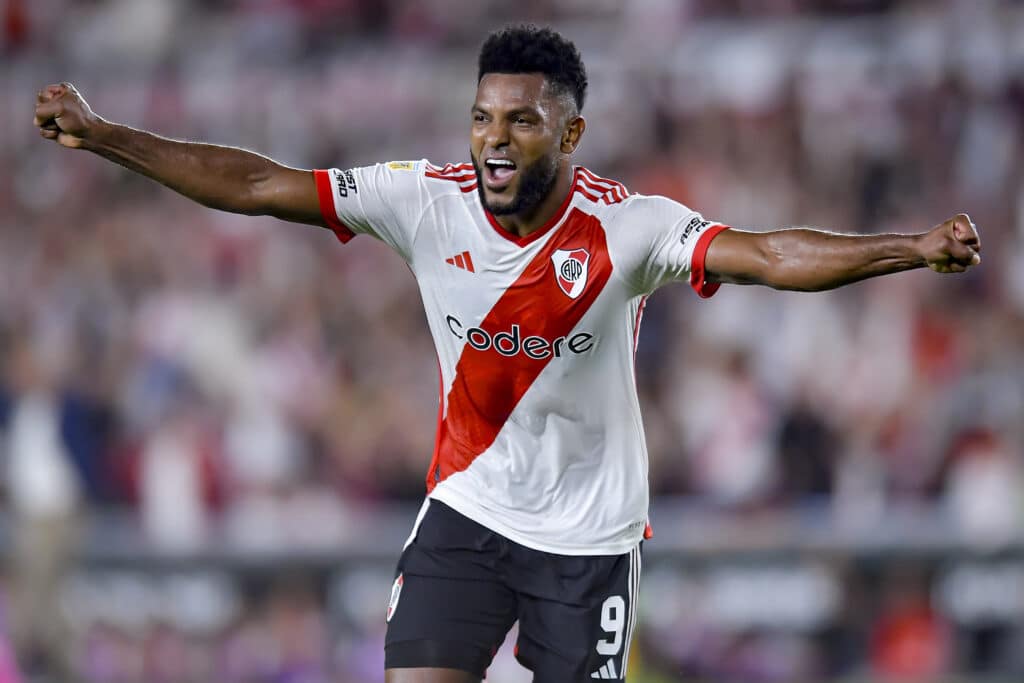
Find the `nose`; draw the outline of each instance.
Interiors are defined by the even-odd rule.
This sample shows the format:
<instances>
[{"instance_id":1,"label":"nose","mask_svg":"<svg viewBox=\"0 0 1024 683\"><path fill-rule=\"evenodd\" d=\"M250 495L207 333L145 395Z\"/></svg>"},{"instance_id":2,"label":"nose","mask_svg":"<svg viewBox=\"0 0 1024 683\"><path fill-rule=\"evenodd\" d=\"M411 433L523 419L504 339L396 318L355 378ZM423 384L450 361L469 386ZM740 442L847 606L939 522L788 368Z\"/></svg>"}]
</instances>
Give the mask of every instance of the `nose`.
<instances>
[{"instance_id":1,"label":"nose","mask_svg":"<svg viewBox=\"0 0 1024 683\"><path fill-rule=\"evenodd\" d=\"M509 144L509 129L507 123L501 120L493 120L487 127L484 134L484 139L486 146L495 149L499 149Z\"/></svg>"}]
</instances>

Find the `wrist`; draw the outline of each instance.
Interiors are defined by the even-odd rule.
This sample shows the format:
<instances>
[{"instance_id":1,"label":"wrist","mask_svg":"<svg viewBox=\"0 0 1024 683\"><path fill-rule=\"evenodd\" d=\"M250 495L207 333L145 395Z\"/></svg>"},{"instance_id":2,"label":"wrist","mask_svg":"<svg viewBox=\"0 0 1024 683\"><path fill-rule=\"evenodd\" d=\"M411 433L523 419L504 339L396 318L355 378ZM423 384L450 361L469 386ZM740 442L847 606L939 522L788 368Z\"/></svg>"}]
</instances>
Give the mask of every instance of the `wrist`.
<instances>
[{"instance_id":1,"label":"wrist","mask_svg":"<svg viewBox=\"0 0 1024 683\"><path fill-rule=\"evenodd\" d=\"M97 116L95 122L91 124L85 132L80 136L83 141L83 146L87 149L94 151L104 149L108 147L116 132L117 125Z\"/></svg>"},{"instance_id":2,"label":"wrist","mask_svg":"<svg viewBox=\"0 0 1024 683\"><path fill-rule=\"evenodd\" d=\"M909 257L913 267L926 267L928 264L928 251L926 242L929 233L922 233L909 236Z\"/></svg>"}]
</instances>

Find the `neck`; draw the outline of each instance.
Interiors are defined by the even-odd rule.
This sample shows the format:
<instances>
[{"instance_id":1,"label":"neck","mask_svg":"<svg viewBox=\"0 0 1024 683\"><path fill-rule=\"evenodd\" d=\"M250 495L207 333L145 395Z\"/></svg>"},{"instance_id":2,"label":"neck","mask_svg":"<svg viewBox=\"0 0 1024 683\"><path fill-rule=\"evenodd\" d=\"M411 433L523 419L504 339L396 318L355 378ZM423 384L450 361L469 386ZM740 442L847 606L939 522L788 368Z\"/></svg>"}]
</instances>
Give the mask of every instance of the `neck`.
<instances>
[{"instance_id":1,"label":"neck","mask_svg":"<svg viewBox=\"0 0 1024 683\"><path fill-rule=\"evenodd\" d=\"M528 211L508 215L494 216L498 224L507 231L520 237L525 237L542 227L553 218L572 188L574 176L574 171L568 159L563 159L559 164L555 182L547 196L538 204Z\"/></svg>"}]
</instances>

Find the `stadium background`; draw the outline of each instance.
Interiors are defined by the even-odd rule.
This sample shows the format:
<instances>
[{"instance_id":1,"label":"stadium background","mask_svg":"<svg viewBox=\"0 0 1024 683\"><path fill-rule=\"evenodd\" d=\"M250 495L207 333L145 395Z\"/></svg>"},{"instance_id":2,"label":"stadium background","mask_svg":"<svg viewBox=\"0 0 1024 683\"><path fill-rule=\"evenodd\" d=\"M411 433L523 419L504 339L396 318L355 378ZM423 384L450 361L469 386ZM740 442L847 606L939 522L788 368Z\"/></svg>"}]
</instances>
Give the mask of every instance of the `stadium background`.
<instances>
[{"instance_id":1,"label":"stadium background","mask_svg":"<svg viewBox=\"0 0 1024 683\"><path fill-rule=\"evenodd\" d=\"M646 544L641 623L631 668L633 681L1020 680L1024 675L1024 496L1024 154L1024 3L995 0L706 0L465 2L386 0L0 0L0 480L3 484L0 681L345 683L381 680L383 619L393 566L420 499L436 421L436 365L412 278L399 259L367 237L342 248L327 231L208 211L88 154L60 149L38 138L30 123L34 94L45 83L72 80L102 116L165 134L245 146L297 166L350 166L391 159L464 160L477 47L486 31L512 19L551 23L579 43L592 79L581 162L639 192L670 195L732 226L770 227L801 224L861 232L920 231L960 210L968 210L983 234L985 265L960 278L914 271L815 296L727 286L709 303L679 285L650 299L636 360L651 457L655 538ZM489 674L494 683L527 681L505 647Z\"/></svg>"}]
</instances>

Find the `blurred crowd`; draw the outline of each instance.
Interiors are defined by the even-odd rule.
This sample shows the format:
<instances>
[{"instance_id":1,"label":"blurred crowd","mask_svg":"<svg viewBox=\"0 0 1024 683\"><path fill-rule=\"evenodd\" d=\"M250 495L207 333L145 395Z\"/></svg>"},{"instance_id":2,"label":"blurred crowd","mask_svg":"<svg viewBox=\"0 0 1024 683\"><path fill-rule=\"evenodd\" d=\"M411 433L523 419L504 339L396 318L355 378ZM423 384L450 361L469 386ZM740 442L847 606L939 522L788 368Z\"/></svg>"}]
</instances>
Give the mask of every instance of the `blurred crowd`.
<instances>
[{"instance_id":1,"label":"blurred crowd","mask_svg":"<svg viewBox=\"0 0 1024 683\"><path fill-rule=\"evenodd\" d=\"M84 520L99 511L126 510L158 552L185 554L223 543L245 551L329 548L355 533L354 512L375 504L422 499L436 416L436 363L413 279L398 257L366 236L343 247L325 230L209 211L89 154L59 148L37 137L30 121L34 95L45 84L70 79L103 117L175 137L241 145L299 167L353 166L393 159L465 160L477 46L487 31L511 19L553 23L580 46L592 81L580 162L640 193L668 195L726 224L755 230L799 224L860 233L921 232L959 211L968 211L981 232L984 263L964 277L909 272L818 295L726 286L708 302L679 284L652 297L645 312L636 363L656 497L682 496L733 516L818 506L844 525L882 525L891 506L907 501L934 505L958 531L991 548L1020 538L1024 516L1024 271L1015 265L1024 245L1024 3L1007 1L759 0L487 2L328 0L0 0L0 322L0 450L4 501L10 518L8 578L14 583L8 617L15 645L25 658L58 659L84 677L83 662L45 651L69 624L32 617L61 611L53 586L67 568ZM284 591L274 610L251 607L263 638L278 624L325 618L307 594ZM223 681L322 681L330 673L301 670L217 675ZM106 670L92 680L186 680L178 674L117 677ZM805 677L838 673L801 654ZM967 667L945 647L935 669ZM175 639L159 629L154 637L175 653ZM720 675L712 662L694 674Z\"/></svg>"}]
</instances>

